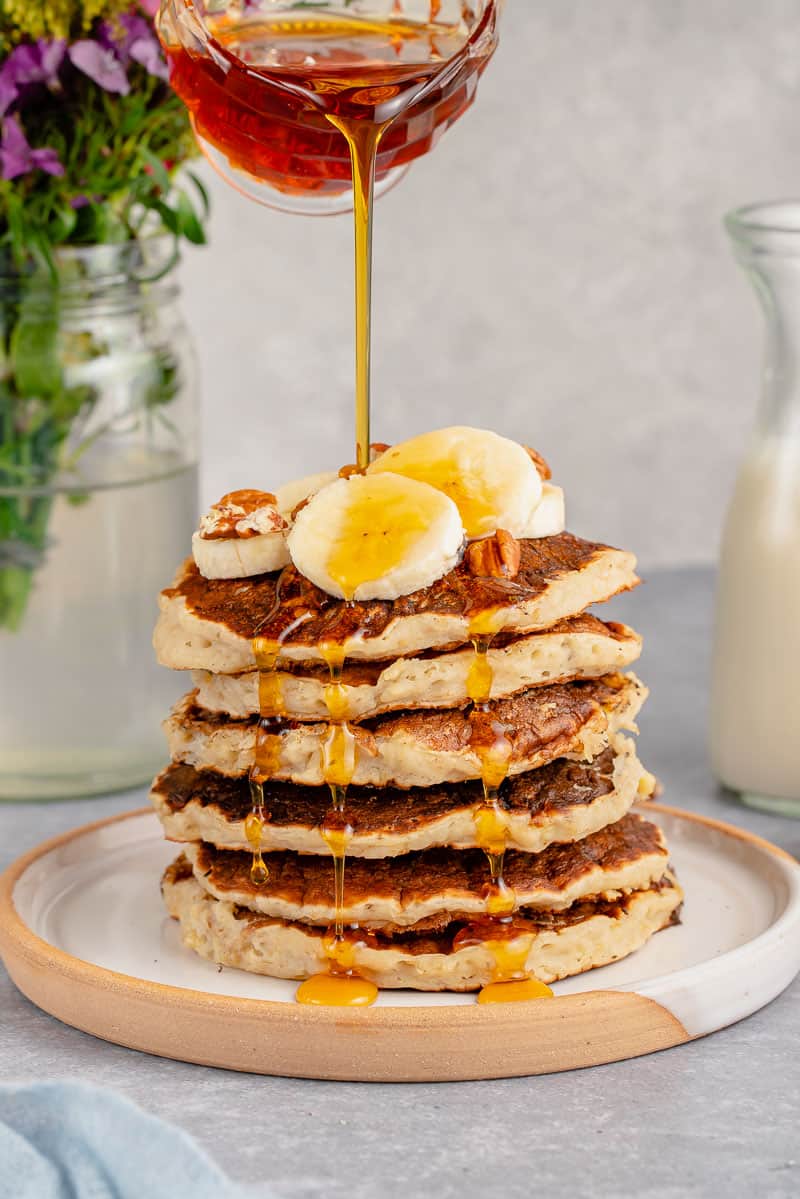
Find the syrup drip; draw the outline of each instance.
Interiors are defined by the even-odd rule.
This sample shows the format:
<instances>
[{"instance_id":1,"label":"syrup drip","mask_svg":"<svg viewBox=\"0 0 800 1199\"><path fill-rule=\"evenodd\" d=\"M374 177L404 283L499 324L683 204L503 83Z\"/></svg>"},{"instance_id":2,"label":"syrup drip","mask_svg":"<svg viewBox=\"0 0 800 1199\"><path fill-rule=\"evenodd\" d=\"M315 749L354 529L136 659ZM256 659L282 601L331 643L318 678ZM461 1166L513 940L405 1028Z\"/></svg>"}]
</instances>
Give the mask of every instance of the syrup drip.
<instances>
[{"instance_id":1,"label":"syrup drip","mask_svg":"<svg viewBox=\"0 0 800 1199\"><path fill-rule=\"evenodd\" d=\"M281 736L288 723L282 691L281 675L277 668L282 645L311 614L300 602L292 604L293 618L276 638L257 634L252 640L251 647L258 671L259 720L256 731L254 758L249 777L252 806L245 823L245 834L252 851L251 880L255 885L263 885L270 876L262 855L264 828L270 817L265 800L264 784L278 773L281 755ZM286 570L278 578L273 607L256 628L269 627L283 607L282 591Z\"/></svg>"},{"instance_id":2,"label":"syrup drip","mask_svg":"<svg viewBox=\"0 0 800 1199\"><path fill-rule=\"evenodd\" d=\"M454 949L480 944L491 953L494 965L494 981L482 988L477 997L477 1003L513 1002L541 998L552 997L553 993L548 986L530 975L527 968L527 962L534 939L534 933L516 928L512 918L507 917L502 920L493 919L468 926L461 930L454 940Z\"/></svg>"},{"instance_id":3,"label":"syrup drip","mask_svg":"<svg viewBox=\"0 0 800 1199\"><path fill-rule=\"evenodd\" d=\"M503 870L508 824L500 799L500 787L507 777L512 749L507 727L493 718L489 704L494 673L487 655L493 638L500 629L500 614L496 611L483 614L471 623L470 632L474 653L467 680L467 694L473 705L471 716L473 747L480 758L484 801L473 813L477 843L485 852L490 868L491 890L487 903L488 910L492 916L508 915L514 910L515 894L504 881Z\"/></svg>"},{"instance_id":4,"label":"syrup drip","mask_svg":"<svg viewBox=\"0 0 800 1199\"><path fill-rule=\"evenodd\" d=\"M360 977L355 970L355 949L364 942L359 937L357 926L351 926L346 936L344 920L344 891L347 848L353 835L353 828L346 808L347 792L355 771L356 745L354 733L347 720L349 713L347 692L342 682L345 654L343 644L321 645L321 652L328 664L331 679L323 691L330 721L329 730L323 745L323 776L330 789L332 805L320 829L333 857L335 906L333 927L322 940L329 967L327 973L317 974L302 983L296 993L296 1002L308 1005L343 1006L368 1006L377 999L378 990L374 983Z\"/></svg>"},{"instance_id":5,"label":"syrup drip","mask_svg":"<svg viewBox=\"0 0 800 1199\"><path fill-rule=\"evenodd\" d=\"M257 782L251 777L250 784L252 808L245 821L245 834L252 851L252 858L250 872L251 881L256 885L261 885L268 880L269 872L262 855L263 838L264 826L268 818L264 803L263 783Z\"/></svg>"},{"instance_id":6,"label":"syrup drip","mask_svg":"<svg viewBox=\"0 0 800 1199\"><path fill-rule=\"evenodd\" d=\"M303 1005L326 1006L370 1006L378 997L378 987L355 972L355 950L366 942L357 934L355 939L339 938L329 933L323 942L329 965L329 972L315 975L301 983L296 993L296 1001Z\"/></svg>"},{"instance_id":7,"label":"syrup drip","mask_svg":"<svg viewBox=\"0 0 800 1199\"><path fill-rule=\"evenodd\" d=\"M533 933L515 931L512 916L516 902L515 892L506 884L503 873L509 823L500 798L500 789L507 776L512 752L508 726L493 718L490 706L493 672L488 653L492 640L501 627L501 613L495 611L483 614L471 622L470 632L474 653L467 680L467 694L473 705L471 716L474 747L480 759L484 800L473 812L477 843L486 855L490 871L491 887L487 902L488 920L479 925L469 926L458 934L454 943L455 948L470 944L481 944L490 952L494 965L494 981L482 989L478 997L478 1003L503 1002L541 997L553 993L542 983L528 976L526 965L533 939Z\"/></svg>"},{"instance_id":8,"label":"syrup drip","mask_svg":"<svg viewBox=\"0 0 800 1199\"><path fill-rule=\"evenodd\" d=\"M252 643L252 650L259 672L259 722L257 726L253 765L250 772L250 784L252 808L245 822L245 833L252 852L250 876L254 885L263 885L270 876L262 855L264 827L270 817L265 804L264 783L274 776L280 763L281 745L281 732L286 723L280 676L277 670L280 642L257 636Z\"/></svg>"}]
</instances>

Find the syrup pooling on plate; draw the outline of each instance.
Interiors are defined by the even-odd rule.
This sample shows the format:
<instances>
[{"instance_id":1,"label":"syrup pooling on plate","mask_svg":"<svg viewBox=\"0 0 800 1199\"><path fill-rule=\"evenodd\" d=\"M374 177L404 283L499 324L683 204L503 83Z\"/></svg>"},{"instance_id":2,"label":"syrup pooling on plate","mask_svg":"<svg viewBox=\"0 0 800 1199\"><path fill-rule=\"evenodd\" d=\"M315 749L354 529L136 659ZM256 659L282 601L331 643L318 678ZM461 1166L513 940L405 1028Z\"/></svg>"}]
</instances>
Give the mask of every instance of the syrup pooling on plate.
<instances>
[{"instance_id":1,"label":"syrup pooling on plate","mask_svg":"<svg viewBox=\"0 0 800 1199\"><path fill-rule=\"evenodd\" d=\"M477 1003L482 1004L518 1002L553 997L553 992L548 985L531 976L522 980L493 982L482 988L477 997Z\"/></svg>"},{"instance_id":2,"label":"syrup pooling on plate","mask_svg":"<svg viewBox=\"0 0 800 1199\"><path fill-rule=\"evenodd\" d=\"M369 1006L377 997L377 986L359 976L355 969L355 948L363 942L356 925L345 931L344 918L344 890L347 849L353 834L353 827L347 811L347 792L355 770L357 745L353 730L348 722L349 708L346 689L342 681L346 650L342 644L328 642L319 647L329 669L329 681L323 691L329 722L322 749L324 779L331 792L331 806L320 831L332 854L334 873L334 925L325 936L323 943L328 963L328 973L315 975L301 984L296 994L297 1002L303 1004L337 1006Z\"/></svg>"}]
</instances>

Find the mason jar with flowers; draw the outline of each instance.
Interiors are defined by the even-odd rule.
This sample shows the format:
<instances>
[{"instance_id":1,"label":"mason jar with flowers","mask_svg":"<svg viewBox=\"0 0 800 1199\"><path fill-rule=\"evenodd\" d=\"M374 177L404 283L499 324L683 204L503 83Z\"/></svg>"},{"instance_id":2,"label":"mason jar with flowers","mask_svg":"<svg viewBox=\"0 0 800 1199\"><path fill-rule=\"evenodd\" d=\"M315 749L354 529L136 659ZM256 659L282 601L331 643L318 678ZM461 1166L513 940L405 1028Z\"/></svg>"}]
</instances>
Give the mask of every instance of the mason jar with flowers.
<instances>
[{"instance_id":1,"label":"mason jar with flowers","mask_svg":"<svg viewBox=\"0 0 800 1199\"><path fill-rule=\"evenodd\" d=\"M149 777L163 754L159 724L173 684L153 664L150 643L155 595L188 543L196 514L196 386L192 346L179 312L176 269L182 239L202 244L208 203L200 180L182 166L195 150L185 110L167 86L167 68L152 27L153 0L41 0L0 0L0 798L42 798L94 793L131 786Z\"/></svg>"}]
</instances>

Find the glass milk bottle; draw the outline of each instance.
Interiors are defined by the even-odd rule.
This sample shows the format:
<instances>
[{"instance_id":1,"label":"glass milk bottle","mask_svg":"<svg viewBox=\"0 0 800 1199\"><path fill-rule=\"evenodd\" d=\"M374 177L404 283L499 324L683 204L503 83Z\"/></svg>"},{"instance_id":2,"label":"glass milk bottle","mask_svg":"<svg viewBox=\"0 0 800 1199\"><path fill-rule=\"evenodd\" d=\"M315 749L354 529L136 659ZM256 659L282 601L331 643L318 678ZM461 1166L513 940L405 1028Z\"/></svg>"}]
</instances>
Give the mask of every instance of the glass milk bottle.
<instances>
[{"instance_id":1,"label":"glass milk bottle","mask_svg":"<svg viewBox=\"0 0 800 1199\"><path fill-rule=\"evenodd\" d=\"M743 801L753 806L800 816L800 453L800 205L800 201L754 205L731 213L725 222L737 257L754 285L766 318L767 332L760 407L754 435L737 480L724 529L717 596L711 711L711 752L713 769L721 782L740 793Z\"/></svg>"}]
</instances>

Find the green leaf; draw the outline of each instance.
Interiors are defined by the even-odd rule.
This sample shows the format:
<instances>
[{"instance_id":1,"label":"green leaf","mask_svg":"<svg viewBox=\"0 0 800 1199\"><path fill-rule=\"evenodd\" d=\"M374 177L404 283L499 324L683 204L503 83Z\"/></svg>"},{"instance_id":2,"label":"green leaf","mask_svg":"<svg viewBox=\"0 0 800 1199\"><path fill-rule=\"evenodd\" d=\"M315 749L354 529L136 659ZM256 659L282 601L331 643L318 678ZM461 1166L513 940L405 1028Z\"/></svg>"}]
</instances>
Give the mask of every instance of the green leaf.
<instances>
[{"instance_id":1,"label":"green leaf","mask_svg":"<svg viewBox=\"0 0 800 1199\"><path fill-rule=\"evenodd\" d=\"M198 192L200 197L202 213L202 219L207 220L210 214L211 204L209 192L200 178L194 171L187 171L186 174Z\"/></svg>"},{"instance_id":2,"label":"green leaf","mask_svg":"<svg viewBox=\"0 0 800 1199\"><path fill-rule=\"evenodd\" d=\"M78 213L69 203L56 205L47 228L47 234L54 245L67 241L77 225Z\"/></svg>"},{"instance_id":3,"label":"green leaf","mask_svg":"<svg viewBox=\"0 0 800 1199\"><path fill-rule=\"evenodd\" d=\"M139 151L140 157L145 164L150 167L153 180L165 195L169 192L171 185L170 177L162 160L160 159L147 148L142 146Z\"/></svg>"},{"instance_id":4,"label":"green leaf","mask_svg":"<svg viewBox=\"0 0 800 1199\"><path fill-rule=\"evenodd\" d=\"M160 216L166 228L171 232L179 236L182 231L180 214L161 201L156 201L152 203L152 207Z\"/></svg>"},{"instance_id":5,"label":"green leaf","mask_svg":"<svg viewBox=\"0 0 800 1199\"><path fill-rule=\"evenodd\" d=\"M180 230L187 239L194 244L201 245L206 244L206 236L202 225L187 194L180 190L177 196L178 210L180 217Z\"/></svg>"},{"instance_id":6,"label":"green leaf","mask_svg":"<svg viewBox=\"0 0 800 1199\"><path fill-rule=\"evenodd\" d=\"M56 313L45 314L30 309L27 313L24 308L10 338L10 365L15 378L17 392L27 397L52 397L61 389L61 371L58 355L59 324Z\"/></svg>"}]
</instances>

